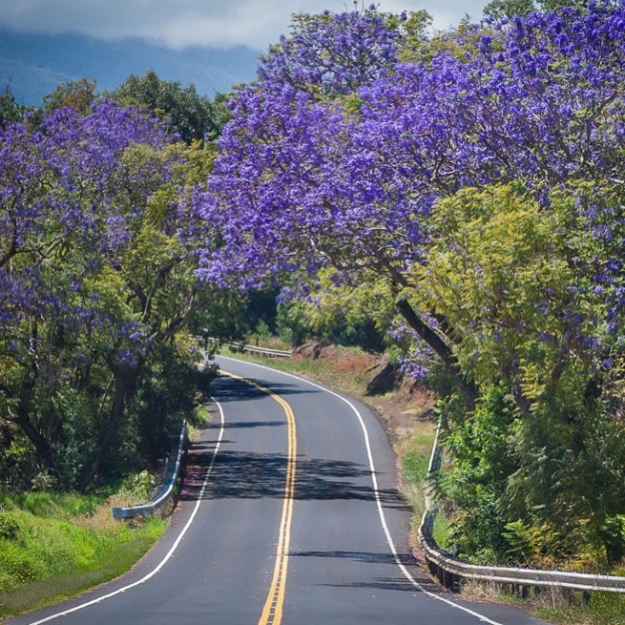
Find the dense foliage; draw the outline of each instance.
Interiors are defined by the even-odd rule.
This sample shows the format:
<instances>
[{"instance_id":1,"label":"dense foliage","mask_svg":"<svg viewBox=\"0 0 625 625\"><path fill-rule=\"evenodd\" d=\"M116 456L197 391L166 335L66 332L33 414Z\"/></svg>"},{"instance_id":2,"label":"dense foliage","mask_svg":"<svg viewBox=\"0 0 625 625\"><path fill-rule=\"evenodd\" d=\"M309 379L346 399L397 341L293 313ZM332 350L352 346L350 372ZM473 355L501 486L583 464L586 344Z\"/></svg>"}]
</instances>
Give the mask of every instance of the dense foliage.
<instances>
[{"instance_id":1,"label":"dense foliage","mask_svg":"<svg viewBox=\"0 0 625 625\"><path fill-rule=\"evenodd\" d=\"M147 110L156 115L169 124L170 130L187 143L204 140L205 136L212 140L218 136L228 119L228 112L221 102L225 97L219 95L212 101L205 96L199 95L194 85L182 86L178 81L167 81L160 78L151 70L142 76L132 75L108 96L121 105L134 107Z\"/></svg>"},{"instance_id":2,"label":"dense foliage","mask_svg":"<svg viewBox=\"0 0 625 625\"><path fill-rule=\"evenodd\" d=\"M455 458L451 472L452 494L459 508L457 530L463 555L498 560L519 552L518 541L536 527L552 541L539 547L557 561L618 561L625 549L625 494L622 488L625 463L622 428L623 314L623 189L625 50L625 6L619 2L592 2L582 8L569 7L470 26L427 43L405 27L411 16L388 16L375 10L308 17L295 22L294 33L274 47L260 65L258 81L237 94L232 104L233 121L225 128L207 193L196 195L196 211L220 232L220 246L203 249L199 276L216 284L253 288L279 278L289 284L282 297L297 295L319 303L318 291L358 289L384 295L404 319L394 330L409 340L419 373L437 356L455 383L460 403L451 398L445 409L448 446ZM493 438L493 449L487 453L484 442Z\"/></svg>"},{"instance_id":3,"label":"dense foliage","mask_svg":"<svg viewBox=\"0 0 625 625\"><path fill-rule=\"evenodd\" d=\"M27 446L23 448L23 434L35 450L39 471L56 483L86 488L97 475L123 473L134 462L162 457L168 445L167 434L178 428L184 407L175 383L154 392L159 378L175 373L178 386L186 384L191 403L195 395L189 377L196 377L190 343L179 334L194 312L210 298L216 305L221 295L198 283L193 272L197 228L184 206L182 186L187 178L199 177L191 166L206 170L210 155L200 150L173 144L159 121L106 101L81 117L72 107L63 107L44 118L39 131L17 122L0 131L0 221L3 235L0 241L0 413L2 417L2 441L10 482L16 488L36 477ZM141 416L146 409L154 420Z\"/></svg>"}]
</instances>

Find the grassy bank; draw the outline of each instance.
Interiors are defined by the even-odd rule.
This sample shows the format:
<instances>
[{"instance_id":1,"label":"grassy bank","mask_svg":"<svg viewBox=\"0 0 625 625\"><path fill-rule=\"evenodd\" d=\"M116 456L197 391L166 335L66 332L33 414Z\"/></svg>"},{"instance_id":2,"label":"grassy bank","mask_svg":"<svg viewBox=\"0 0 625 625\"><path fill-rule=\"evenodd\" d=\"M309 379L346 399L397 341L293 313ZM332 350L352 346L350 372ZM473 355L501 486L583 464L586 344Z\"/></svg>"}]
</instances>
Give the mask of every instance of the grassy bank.
<instances>
[{"instance_id":1,"label":"grassy bank","mask_svg":"<svg viewBox=\"0 0 625 625\"><path fill-rule=\"evenodd\" d=\"M127 570L141 557L163 532L167 521L156 517L130 523L111 520L110 506L136 499L130 489L124 488L115 498L89 497L73 494L31 493L14 497L0 496L0 617L5 617L60 601L118 576Z\"/></svg>"},{"instance_id":2,"label":"grassy bank","mask_svg":"<svg viewBox=\"0 0 625 625\"><path fill-rule=\"evenodd\" d=\"M572 605L566 606L545 606L538 609L537 615L555 624L568 625L625 625L625 600L621 595L606 593L593 593L589 604L585 603L581 593L569 600Z\"/></svg>"}]
</instances>

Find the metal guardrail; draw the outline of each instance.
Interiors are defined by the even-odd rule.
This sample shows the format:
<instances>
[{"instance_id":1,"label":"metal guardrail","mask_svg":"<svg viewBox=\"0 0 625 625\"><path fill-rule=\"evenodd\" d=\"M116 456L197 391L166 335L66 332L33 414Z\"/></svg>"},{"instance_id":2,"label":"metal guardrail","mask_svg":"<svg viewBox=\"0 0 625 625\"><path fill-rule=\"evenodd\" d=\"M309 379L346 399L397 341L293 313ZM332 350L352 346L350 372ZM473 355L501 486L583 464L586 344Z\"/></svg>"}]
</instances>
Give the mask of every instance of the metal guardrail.
<instances>
[{"instance_id":1,"label":"metal guardrail","mask_svg":"<svg viewBox=\"0 0 625 625\"><path fill-rule=\"evenodd\" d=\"M186 437L186 423L184 423L179 437L175 454L175 462L171 462L168 457L163 484L157 493L150 502L141 505L129 507L115 507L111 509L111 514L114 519L118 519L128 518L139 515L150 514L162 506L169 500L172 495L174 487L178 477L182 462L182 458Z\"/></svg>"},{"instance_id":2,"label":"metal guardrail","mask_svg":"<svg viewBox=\"0 0 625 625\"><path fill-rule=\"evenodd\" d=\"M436 504L431 504L431 489L427 490L425 500L426 509L418 531L418 540L431 572L443 586L459 592L462 579L466 579L520 586L524 588L563 588L587 592L594 591L625 593L625 577L596 574L588 574L563 571L551 571L536 569L476 565L461 561L451 554L441 551L432 536L432 529L437 510ZM433 447L428 470L428 477L434 475L440 467L442 453L438 443L440 428L439 424Z\"/></svg>"},{"instance_id":3,"label":"metal guardrail","mask_svg":"<svg viewBox=\"0 0 625 625\"><path fill-rule=\"evenodd\" d=\"M424 516L419 532L419 541L431 571L443 585L453 590L459 590L460 579L467 579L530 587L539 587L564 588L581 591L625 592L625 577L532 569L475 565L458 560L438 549L431 533L434 514L429 510Z\"/></svg>"},{"instance_id":4,"label":"metal guardrail","mask_svg":"<svg viewBox=\"0 0 625 625\"><path fill-rule=\"evenodd\" d=\"M252 353L256 353L267 356L281 358L292 358L293 352L289 350L279 350L233 341L222 343L235 350L248 352ZM212 337L206 337L206 340L214 344L222 344L220 340Z\"/></svg>"},{"instance_id":5,"label":"metal guardrail","mask_svg":"<svg viewBox=\"0 0 625 625\"><path fill-rule=\"evenodd\" d=\"M271 357L288 358L292 358L292 351L284 350L279 350L246 344L242 346L243 350L252 353L257 353Z\"/></svg>"}]
</instances>

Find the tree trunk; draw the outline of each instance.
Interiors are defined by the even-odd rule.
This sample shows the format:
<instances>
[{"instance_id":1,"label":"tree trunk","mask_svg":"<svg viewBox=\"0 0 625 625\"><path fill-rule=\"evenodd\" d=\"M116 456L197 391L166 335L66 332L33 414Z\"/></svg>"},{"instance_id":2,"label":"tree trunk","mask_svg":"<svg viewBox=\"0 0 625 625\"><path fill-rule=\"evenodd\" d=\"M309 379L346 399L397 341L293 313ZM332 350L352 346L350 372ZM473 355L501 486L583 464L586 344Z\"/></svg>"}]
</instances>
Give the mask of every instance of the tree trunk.
<instances>
[{"instance_id":1,"label":"tree trunk","mask_svg":"<svg viewBox=\"0 0 625 625\"><path fill-rule=\"evenodd\" d=\"M127 402L134 394L138 377L139 369L125 364L115 365L113 372L114 380L114 395L108 423L101 435L95 453L86 466L78 482L77 487L80 491L84 491L94 479L99 471L108 448L114 436L118 433L124 422Z\"/></svg>"},{"instance_id":2,"label":"tree trunk","mask_svg":"<svg viewBox=\"0 0 625 625\"><path fill-rule=\"evenodd\" d=\"M22 430L34 446L36 451L37 457L51 474L56 475L56 459L54 450L49 441L35 425L31 419L32 409L32 400L39 375L39 370L37 365L36 358L32 358L29 363L26 363L28 370L18 394L17 399L16 415L12 419ZM37 323L34 322L31 329L32 335L36 338L38 330Z\"/></svg>"},{"instance_id":3,"label":"tree trunk","mask_svg":"<svg viewBox=\"0 0 625 625\"><path fill-rule=\"evenodd\" d=\"M56 460L53 448L50 443L33 424L29 414L25 407L21 405L18 408L18 413L14 421L22 430L35 447L37 457L44 465L50 474L57 475L56 466Z\"/></svg>"},{"instance_id":4,"label":"tree trunk","mask_svg":"<svg viewBox=\"0 0 625 625\"><path fill-rule=\"evenodd\" d=\"M417 314L405 297L399 297L396 303L397 308L408 324L427 344L441 359L455 381L466 409L470 412L474 412L479 394L476 385L465 377L462 373L457 359L450 348L433 329L428 326Z\"/></svg>"}]
</instances>

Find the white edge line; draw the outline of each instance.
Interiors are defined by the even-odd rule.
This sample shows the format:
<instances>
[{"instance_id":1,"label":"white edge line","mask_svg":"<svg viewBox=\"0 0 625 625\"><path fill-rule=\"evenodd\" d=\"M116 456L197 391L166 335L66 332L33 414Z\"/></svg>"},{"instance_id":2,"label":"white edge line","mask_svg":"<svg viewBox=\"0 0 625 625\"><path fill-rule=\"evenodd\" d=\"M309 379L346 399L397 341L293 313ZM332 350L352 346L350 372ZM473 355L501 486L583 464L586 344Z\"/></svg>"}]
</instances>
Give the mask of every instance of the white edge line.
<instances>
[{"instance_id":1,"label":"white edge line","mask_svg":"<svg viewBox=\"0 0 625 625\"><path fill-rule=\"evenodd\" d=\"M211 400L217 405L220 415L220 431L210 464L207 470L202 486L201 490L192 513L190 517L174 543L168 552L157 566L149 573L139 580L115 591L74 607L70 609L56 613L35 622L28 623L28 625L39 625L70 614L99 603L147 582L161 570L174 553L193 522L199 509L212 472L216 457L220 447L224 433L224 425L225 421L224 412L220 403L211 397Z\"/></svg>"},{"instance_id":2,"label":"white edge line","mask_svg":"<svg viewBox=\"0 0 625 625\"><path fill-rule=\"evenodd\" d=\"M376 470L371 448L369 434L362 415L353 403L341 395L321 385L296 375L278 370L267 366L218 355L217 357L259 367L288 376L303 382L330 394L336 397L348 405L357 417L363 432L375 498L381 524L389 547L395 562L409 582L416 588L428 596L475 617L482 622L492 625L504 625L498 621L494 621L481 614L427 590L418 582L414 578L400 559L389 530L381 500L376 475Z\"/></svg>"}]
</instances>

